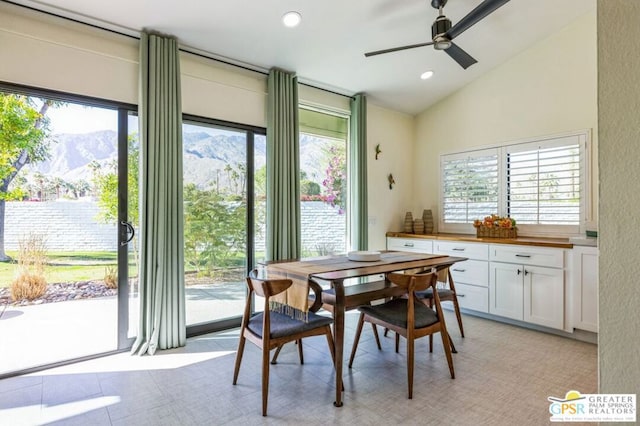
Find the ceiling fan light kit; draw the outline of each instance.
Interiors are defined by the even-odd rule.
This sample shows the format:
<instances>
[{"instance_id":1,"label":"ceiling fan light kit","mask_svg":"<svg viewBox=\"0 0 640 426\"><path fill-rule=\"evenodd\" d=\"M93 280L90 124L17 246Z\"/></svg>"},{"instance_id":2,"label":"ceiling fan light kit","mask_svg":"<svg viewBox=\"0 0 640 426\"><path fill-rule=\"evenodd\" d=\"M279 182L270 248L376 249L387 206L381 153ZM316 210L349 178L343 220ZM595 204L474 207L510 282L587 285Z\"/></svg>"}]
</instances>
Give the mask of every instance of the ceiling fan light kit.
<instances>
[{"instance_id":1,"label":"ceiling fan light kit","mask_svg":"<svg viewBox=\"0 0 640 426\"><path fill-rule=\"evenodd\" d=\"M452 25L450 20L443 15L439 15L436 19L432 26L432 37L434 48L437 50L444 50L448 49L451 45L451 41L446 34L450 29Z\"/></svg>"},{"instance_id":2,"label":"ceiling fan light kit","mask_svg":"<svg viewBox=\"0 0 640 426\"><path fill-rule=\"evenodd\" d=\"M432 41L364 53L366 57L432 45L437 50L443 50L464 69L478 62L474 58L453 42L455 38L500 7L510 0L485 0L453 26L451 22L443 13L443 9L448 0L431 0L431 6L439 10L439 14L432 25Z\"/></svg>"}]
</instances>

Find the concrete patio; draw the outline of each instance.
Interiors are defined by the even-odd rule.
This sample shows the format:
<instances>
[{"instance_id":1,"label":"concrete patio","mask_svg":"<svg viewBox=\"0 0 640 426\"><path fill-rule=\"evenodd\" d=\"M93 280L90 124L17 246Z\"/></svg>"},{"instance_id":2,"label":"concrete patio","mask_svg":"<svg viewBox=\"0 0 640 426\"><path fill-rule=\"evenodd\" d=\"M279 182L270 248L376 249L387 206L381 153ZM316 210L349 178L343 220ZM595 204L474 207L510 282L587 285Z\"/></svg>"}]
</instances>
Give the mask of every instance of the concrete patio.
<instances>
[{"instance_id":1,"label":"concrete patio","mask_svg":"<svg viewBox=\"0 0 640 426\"><path fill-rule=\"evenodd\" d=\"M0 318L0 375L75 358L116 350L117 346L117 298L113 296L36 305L0 307L0 312L5 309ZM196 324L241 315L244 305L244 282L209 285L195 285L186 287L186 316L188 325ZM129 335L133 337L137 332L137 324L139 308L137 298L131 298L130 303L130 330Z\"/></svg>"}]
</instances>

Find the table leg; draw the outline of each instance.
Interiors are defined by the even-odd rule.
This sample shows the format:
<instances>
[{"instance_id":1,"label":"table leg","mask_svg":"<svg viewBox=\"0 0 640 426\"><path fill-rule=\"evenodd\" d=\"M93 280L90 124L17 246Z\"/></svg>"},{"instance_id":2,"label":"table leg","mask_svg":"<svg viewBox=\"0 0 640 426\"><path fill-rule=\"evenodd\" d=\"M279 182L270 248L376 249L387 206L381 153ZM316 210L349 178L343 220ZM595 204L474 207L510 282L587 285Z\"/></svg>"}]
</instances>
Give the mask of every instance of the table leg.
<instances>
[{"instance_id":1,"label":"table leg","mask_svg":"<svg viewBox=\"0 0 640 426\"><path fill-rule=\"evenodd\" d=\"M343 404L342 399L343 385L342 378L343 364L345 312L345 298L343 280L337 280L333 282L336 301L333 312L334 320L335 359L336 377L336 398L333 405L340 408Z\"/></svg>"}]
</instances>

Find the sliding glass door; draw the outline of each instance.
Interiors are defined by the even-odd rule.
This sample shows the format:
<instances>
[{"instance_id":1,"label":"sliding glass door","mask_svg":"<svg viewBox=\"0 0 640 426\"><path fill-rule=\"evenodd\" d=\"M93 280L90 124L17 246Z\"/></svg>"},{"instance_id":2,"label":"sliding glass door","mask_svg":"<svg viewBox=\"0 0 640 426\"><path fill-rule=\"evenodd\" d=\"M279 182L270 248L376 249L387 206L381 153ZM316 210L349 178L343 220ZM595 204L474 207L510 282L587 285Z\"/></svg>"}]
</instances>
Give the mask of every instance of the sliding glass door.
<instances>
[{"instance_id":1,"label":"sliding glass door","mask_svg":"<svg viewBox=\"0 0 640 426\"><path fill-rule=\"evenodd\" d=\"M245 301L245 278L248 266L254 263L254 180L256 161L264 166L264 134L259 134L259 129L191 117L184 120L183 129L185 277L186 309L187 326L200 331L218 328L221 322L236 320L242 315Z\"/></svg>"},{"instance_id":2,"label":"sliding glass door","mask_svg":"<svg viewBox=\"0 0 640 426\"><path fill-rule=\"evenodd\" d=\"M129 109L104 102L55 96L44 93L20 93L7 90L0 92L0 140L2 154L0 158L0 357L0 376L129 347L134 333L129 332L130 295L134 294L136 286L129 276L136 277L135 264L130 275L127 259L135 252L128 242L137 226L135 217L127 214L127 184L129 172L137 173L137 166L129 167L129 148L135 145L135 118L130 118ZM131 205L130 212L138 208Z\"/></svg>"}]
</instances>

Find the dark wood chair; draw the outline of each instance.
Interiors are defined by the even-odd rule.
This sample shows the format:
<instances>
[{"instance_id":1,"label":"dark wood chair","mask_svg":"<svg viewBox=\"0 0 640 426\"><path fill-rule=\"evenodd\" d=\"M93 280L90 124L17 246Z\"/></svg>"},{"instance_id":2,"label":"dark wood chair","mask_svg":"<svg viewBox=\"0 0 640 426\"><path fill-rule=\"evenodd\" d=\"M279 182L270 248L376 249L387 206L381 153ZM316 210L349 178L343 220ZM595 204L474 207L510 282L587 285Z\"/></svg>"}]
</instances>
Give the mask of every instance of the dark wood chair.
<instances>
[{"instance_id":1,"label":"dark wood chair","mask_svg":"<svg viewBox=\"0 0 640 426\"><path fill-rule=\"evenodd\" d=\"M353 310L362 305L369 304L372 300L387 299L404 294L404 289L398 288L389 281L385 279L368 281L350 285L344 287L345 298L345 311ZM309 302L313 305L312 309L320 304L323 309L333 313L337 302L334 288L322 289L321 285L314 280L310 280L310 286L316 286L321 289L322 293L321 299L317 299L317 292L311 293ZM382 349L376 326L371 323L378 349ZM275 364L280 351L283 347L278 347L273 356L271 364Z\"/></svg>"},{"instance_id":2,"label":"dark wood chair","mask_svg":"<svg viewBox=\"0 0 640 426\"><path fill-rule=\"evenodd\" d=\"M270 298L286 290L294 283L289 279L258 279L256 269L247 276L248 293L241 328L238 349L236 356L233 384L236 385L244 350L245 340L249 340L262 350L262 415L266 416L267 412L269 377L269 358L271 349L278 348L288 342L298 342L298 351L301 363L303 363L302 346L302 338L320 335L326 336L331 356L334 360L334 344L331 330L332 318L317 315L312 309L319 309L320 303L310 309L307 322L301 321L281 313L270 311L269 304ZM251 305L254 295L264 297L264 311L251 316ZM322 289L318 286L310 286L316 294L316 299L320 301Z\"/></svg>"},{"instance_id":3,"label":"dark wood chair","mask_svg":"<svg viewBox=\"0 0 640 426\"><path fill-rule=\"evenodd\" d=\"M405 289L407 293L406 297L393 299L383 304L370 306L362 306L358 308L361 313L349 362L349 367L352 367L364 322L368 322L388 329L405 338L407 343L407 362L408 398L412 399L413 389L414 363L414 349L415 339L426 336L431 336L435 333L440 333L451 376L451 379L455 378L454 368L449 339L437 290L434 294L433 303L435 309L430 308L416 298L415 292L430 288L435 289L437 280L435 271L424 274L409 274L391 273L386 276L394 284Z\"/></svg>"},{"instance_id":4,"label":"dark wood chair","mask_svg":"<svg viewBox=\"0 0 640 426\"><path fill-rule=\"evenodd\" d=\"M437 269L438 282L445 285L445 287L436 286L439 297L441 302L448 301L453 302L454 309L461 335L464 339L464 332L460 310L454 281L451 274L449 266ZM433 289L429 286L425 291L416 291L416 297L432 309L433 307ZM449 334L449 339L452 353L457 353L457 350ZM396 353L399 349L399 336L396 334ZM430 347L432 347L433 336L430 336ZM384 335L386 337L389 330L385 330ZM412 273L416 273L425 272L421 270L417 272L417 270ZM443 273L445 278L442 278Z\"/></svg>"},{"instance_id":5,"label":"dark wood chair","mask_svg":"<svg viewBox=\"0 0 640 426\"><path fill-rule=\"evenodd\" d=\"M446 287L437 287L437 292L441 302L448 301L452 301L459 328L462 337L464 338L464 332L458 299L453 278L449 266L446 269L446 275L447 279L445 283ZM416 293L417 297L430 307L433 307L433 289L428 287L425 291Z\"/></svg>"}]
</instances>

